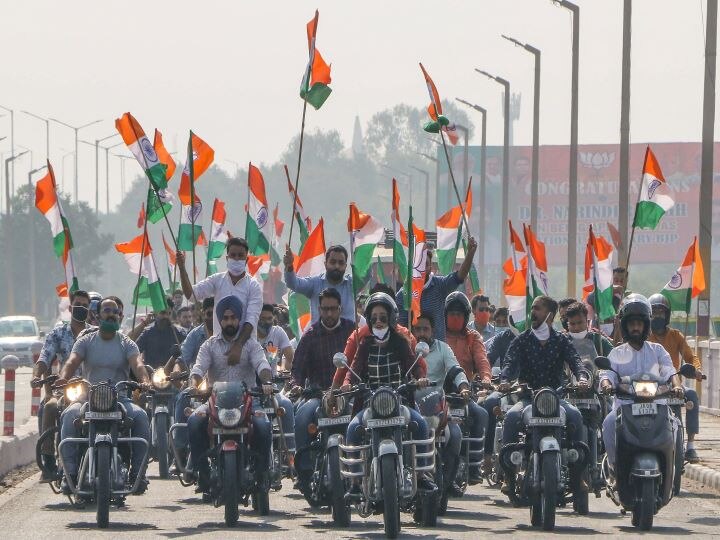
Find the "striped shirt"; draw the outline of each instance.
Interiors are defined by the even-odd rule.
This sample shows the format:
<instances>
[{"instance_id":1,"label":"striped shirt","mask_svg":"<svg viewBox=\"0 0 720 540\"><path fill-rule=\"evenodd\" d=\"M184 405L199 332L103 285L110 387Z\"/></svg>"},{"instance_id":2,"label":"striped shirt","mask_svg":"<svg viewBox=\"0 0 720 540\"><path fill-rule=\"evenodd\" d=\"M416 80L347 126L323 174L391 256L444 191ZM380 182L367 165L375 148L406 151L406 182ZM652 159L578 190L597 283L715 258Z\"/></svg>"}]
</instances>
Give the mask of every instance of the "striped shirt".
<instances>
[{"instance_id":1,"label":"striped shirt","mask_svg":"<svg viewBox=\"0 0 720 540\"><path fill-rule=\"evenodd\" d=\"M428 279L422 292L420 306L422 312L428 313L434 318L434 338L445 341L445 323L444 310L446 297L460 286L462 283L456 271L444 276L437 276L433 275ZM398 323L404 326L408 327L408 313L404 308L404 291L402 288L396 295L396 300L399 311Z\"/></svg>"}]
</instances>

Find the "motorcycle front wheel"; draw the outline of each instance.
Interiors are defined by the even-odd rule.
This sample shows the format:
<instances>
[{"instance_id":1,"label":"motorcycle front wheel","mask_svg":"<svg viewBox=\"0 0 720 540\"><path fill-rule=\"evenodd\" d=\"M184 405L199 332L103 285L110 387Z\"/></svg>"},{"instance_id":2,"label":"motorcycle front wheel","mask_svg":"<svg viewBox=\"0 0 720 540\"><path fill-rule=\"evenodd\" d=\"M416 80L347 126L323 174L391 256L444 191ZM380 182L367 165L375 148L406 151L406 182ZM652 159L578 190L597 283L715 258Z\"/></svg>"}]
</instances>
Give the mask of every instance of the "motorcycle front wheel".
<instances>
[{"instance_id":1,"label":"motorcycle front wheel","mask_svg":"<svg viewBox=\"0 0 720 540\"><path fill-rule=\"evenodd\" d=\"M224 502L224 514L225 522L228 527L232 527L237 523L239 515L238 506L238 484L237 461L237 456L235 452L222 452L223 471L222 480L222 490Z\"/></svg>"},{"instance_id":2,"label":"motorcycle front wheel","mask_svg":"<svg viewBox=\"0 0 720 540\"><path fill-rule=\"evenodd\" d=\"M169 464L168 441L168 416L164 413L158 413L155 417L156 443L156 453L159 469L159 475L161 479L169 479Z\"/></svg>"},{"instance_id":3,"label":"motorcycle front wheel","mask_svg":"<svg viewBox=\"0 0 720 540\"><path fill-rule=\"evenodd\" d=\"M100 529L109 527L109 510L111 498L111 448L104 444L97 447L96 478L96 499L97 503L96 516L97 525Z\"/></svg>"},{"instance_id":4,"label":"motorcycle front wheel","mask_svg":"<svg viewBox=\"0 0 720 540\"><path fill-rule=\"evenodd\" d=\"M558 475L558 455L554 452L547 452L542 454L541 463L541 473L543 481L543 486L540 498L542 507L542 528L546 531L550 531L554 529L557 503Z\"/></svg>"},{"instance_id":5,"label":"motorcycle front wheel","mask_svg":"<svg viewBox=\"0 0 720 540\"><path fill-rule=\"evenodd\" d=\"M341 527L345 527L349 526L351 518L350 508L345 501L345 483L340 473L340 468L339 451L338 447L333 447L328 449L327 455L329 476L329 483L331 487L331 511L334 524Z\"/></svg>"},{"instance_id":6,"label":"motorcycle front wheel","mask_svg":"<svg viewBox=\"0 0 720 540\"><path fill-rule=\"evenodd\" d=\"M382 490L384 509L383 515L384 521L384 528L386 537L392 539L397 538L400 530L400 517L396 455L388 454L381 457Z\"/></svg>"},{"instance_id":7,"label":"motorcycle front wheel","mask_svg":"<svg viewBox=\"0 0 720 540\"><path fill-rule=\"evenodd\" d=\"M655 478L643 478L639 480L640 485L638 490L639 494L639 499L636 503L635 507L633 511L632 522L635 526L641 530L647 531L652 528L655 508Z\"/></svg>"}]
</instances>

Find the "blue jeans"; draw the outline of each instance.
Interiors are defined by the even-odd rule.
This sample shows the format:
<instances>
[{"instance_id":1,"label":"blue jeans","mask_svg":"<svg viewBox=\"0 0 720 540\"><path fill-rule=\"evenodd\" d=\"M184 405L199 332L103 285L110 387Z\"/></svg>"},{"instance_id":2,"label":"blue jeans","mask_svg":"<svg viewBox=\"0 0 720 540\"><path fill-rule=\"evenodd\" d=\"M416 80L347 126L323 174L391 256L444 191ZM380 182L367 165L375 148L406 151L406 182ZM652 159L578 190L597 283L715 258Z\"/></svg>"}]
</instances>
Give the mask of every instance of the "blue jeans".
<instances>
[{"instance_id":1,"label":"blue jeans","mask_svg":"<svg viewBox=\"0 0 720 540\"><path fill-rule=\"evenodd\" d=\"M699 433L699 401L697 393L694 389L686 387L684 389L686 398L693 403L694 407L691 409L686 408L685 419L685 428L688 434L692 434L695 435Z\"/></svg>"},{"instance_id":2,"label":"blue jeans","mask_svg":"<svg viewBox=\"0 0 720 540\"><path fill-rule=\"evenodd\" d=\"M487 436L489 421L489 413L482 407L474 401L468 401L468 413L472 422L469 428L469 433L471 438L482 438L484 434ZM471 451L481 450L480 445L482 444L473 442L469 445ZM480 454L472 454L471 457L472 457L471 461L479 459Z\"/></svg>"},{"instance_id":3,"label":"blue jeans","mask_svg":"<svg viewBox=\"0 0 720 540\"><path fill-rule=\"evenodd\" d=\"M520 431L523 427L523 420L522 418L525 407L531 406L531 402L528 398L515 404L508 412L505 419L502 436L503 444L513 443L518 441ZM560 400L560 404L566 412L566 422L567 436L568 440L575 442L579 442L587 440L585 427L583 423L582 416L578 409L568 403L564 400Z\"/></svg>"},{"instance_id":4,"label":"blue jeans","mask_svg":"<svg viewBox=\"0 0 720 540\"><path fill-rule=\"evenodd\" d=\"M499 392L494 392L487 396L483 403L482 408L487 414L487 426L484 444L484 449L485 455L492 455L494 446L497 418L493 411L495 407L499 407L501 402L502 394Z\"/></svg>"},{"instance_id":5,"label":"blue jeans","mask_svg":"<svg viewBox=\"0 0 720 540\"><path fill-rule=\"evenodd\" d=\"M275 397L279 406L285 409L285 414L280 419L287 446L289 451L294 452L296 447L295 438L295 414L292 402L282 394L277 393Z\"/></svg>"},{"instance_id":6,"label":"blue jeans","mask_svg":"<svg viewBox=\"0 0 720 540\"><path fill-rule=\"evenodd\" d=\"M209 406L205 404L196 409L188 419L188 433L190 441L191 459L191 468L207 478L209 471L209 465L206 453L209 448L208 424L209 420ZM270 423L265 415L260 416L250 415L253 431L250 446L257 456L255 462L257 474L268 470L269 458L272 436ZM259 405L255 398L253 402L254 409Z\"/></svg>"},{"instance_id":7,"label":"blue jeans","mask_svg":"<svg viewBox=\"0 0 720 540\"><path fill-rule=\"evenodd\" d=\"M186 388L177 394L175 399L174 414L174 423L187 423L188 417L185 413L185 408L189 407L191 403L190 389ZM175 446L178 450L187 449L189 445L188 438L187 428L183 429L176 429L173 433L173 438Z\"/></svg>"},{"instance_id":8,"label":"blue jeans","mask_svg":"<svg viewBox=\"0 0 720 540\"><path fill-rule=\"evenodd\" d=\"M128 417L133 420L132 431L132 436L143 438L150 443L150 426L147 414L142 408L137 406L128 397L119 397L118 401L124 405ZM81 403L74 403L63 411L61 418L61 440L79 436L75 427L75 420L79 418L82 405ZM65 473L71 475L77 475L79 446L75 444L68 444L62 448L62 457ZM145 446L140 442L132 444L131 472L138 473L146 450Z\"/></svg>"},{"instance_id":9,"label":"blue jeans","mask_svg":"<svg viewBox=\"0 0 720 540\"><path fill-rule=\"evenodd\" d=\"M312 469L309 449L311 441L311 438L308 432L308 425L312 423L317 424L317 409L320 405L320 399L309 399L302 404L295 412L294 419L294 426L296 450L295 465L297 471L303 470L307 471Z\"/></svg>"}]
</instances>

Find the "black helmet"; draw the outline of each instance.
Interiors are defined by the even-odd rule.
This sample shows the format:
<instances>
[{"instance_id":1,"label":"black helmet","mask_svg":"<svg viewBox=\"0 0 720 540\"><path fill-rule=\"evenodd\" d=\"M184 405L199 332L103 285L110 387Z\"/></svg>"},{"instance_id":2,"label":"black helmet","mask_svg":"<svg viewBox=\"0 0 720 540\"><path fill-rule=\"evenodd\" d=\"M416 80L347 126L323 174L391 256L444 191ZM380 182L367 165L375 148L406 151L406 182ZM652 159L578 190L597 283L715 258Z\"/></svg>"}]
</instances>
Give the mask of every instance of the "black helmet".
<instances>
[{"instance_id":1,"label":"black helmet","mask_svg":"<svg viewBox=\"0 0 720 540\"><path fill-rule=\"evenodd\" d=\"M388 312L389 326L391 327L395 327L397 323L398 313L397 305L394 299L388 294L381 292L375 292L367 300L364 311L364 316L367 321L368 325L370 325L370 316L372 309L375 305L381 305L385 306Z\"/></svg>"},{"instance_id":2,"label":"black helmet","mask_svg":"<svg viewBox=\"0 0 720 540\"><path fill-rule=\"evenodd\" d=\"M459 311L464 314L465 326L468 324L470 315L472 311L471 304L469 300L465 294L459 291L454 291L446 297L444 312L446 318L448 311Z\"/></svg>"},{"instance_id":3,"label":"black helmet","mask_svg":"<svg viewBox=\"0 0 720 540\"><path fill-rule=\"evenodd\" d=\"M631 320L636 319L642 320L644 327L642 337L642 341L646 340L649 334L650 328L650 322L652 311L650 303L647 298L640 294L636 293L632 293L622 300L619 312L622 336L625 341L628 341L629 335L627 327L627 323Z\"/></svg>"},{"instance_id":4,"label":"black helmet","mask_svg":"<svg viewBox=\"0 0 720 540\"><path fill-rule=\"evenodd\" d=\"M664 317L666 326L670 324L671 310L670 304L668 300L665 296L660 293L652 294L648 299L649 303L650 303L651 309L657 307L663 308L664 313Z\"/></svg>"}]
</instances>

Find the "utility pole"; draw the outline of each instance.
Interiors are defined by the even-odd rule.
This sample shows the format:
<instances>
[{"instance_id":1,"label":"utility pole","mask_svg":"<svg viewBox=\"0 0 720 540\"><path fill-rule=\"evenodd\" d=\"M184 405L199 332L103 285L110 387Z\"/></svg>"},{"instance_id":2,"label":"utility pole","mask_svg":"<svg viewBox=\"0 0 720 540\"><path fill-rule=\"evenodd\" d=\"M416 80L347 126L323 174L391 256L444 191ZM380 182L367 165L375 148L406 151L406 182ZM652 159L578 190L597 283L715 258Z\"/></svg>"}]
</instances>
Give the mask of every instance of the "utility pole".
<instances>
[{"instance_id":1,"label":"utility pole","mask_svg":"<svg viewBox=\"0 0 720 540\"><path fill-rule=\"evenodd\" d=\"M5 223L2 229L6 240L5 245L8 253L14 253L13 240L13 234L11 230L10 182L9 171L9 165L28 151L24 151L19 154L11 156L5 159L5 177L6 199L6 211L4 217ZM2 257L5 264L6 287L7 293L7 304L6 309L7 313L11 315L15 314L14 279L12 268L13 257L9 256Z\"/></svg>"},{"instance_id":2,"label":"utility pole","mask_svg":"<svg viewBox=\"0 0 720 540\"><path fill-rule=\"evenodd\" d=\"M29 216L30 222L29 227L30 243L29 241L30 259L29 267L30 281L30 292L31 314L37 316L38 312L37 303L36 265L35 240L35 221L32 208L29 208ZM32 194L33 189L32 175L47 168L47 165L30 170L28 174L28 185Z\"/></svg>"},{"instance_id":3,"label":"utility pole","mask_svg":"<svg viewBox=\"0 0 720 540\"><path fill-rule=\"evenodd\" d=\"M74 159L74 164L73 201L77 204L79 191L78 180L78 142L79 144L78 133L80 130L100 122L103 120L98 120L79 126L74 126L53 118L48 119L71 129L74 131L75 152Z\"/></svg>"},{"instance_id":4,"label":"utility pole","mask_svg":"<svg viewBox=\"0 0 720 540\"><path fill-rule=\"evenodd\" d=\"M627 267L627 247L629 227L629 162L630 100L631 58L631 30L632 0L623 0L623 31L622 54L622 68L620 130L620 152L619 191L618 195L619 207L619 215L618 226L621 244L618 248L618 261L621 266Z\"/></svg>"}]
</instances>

